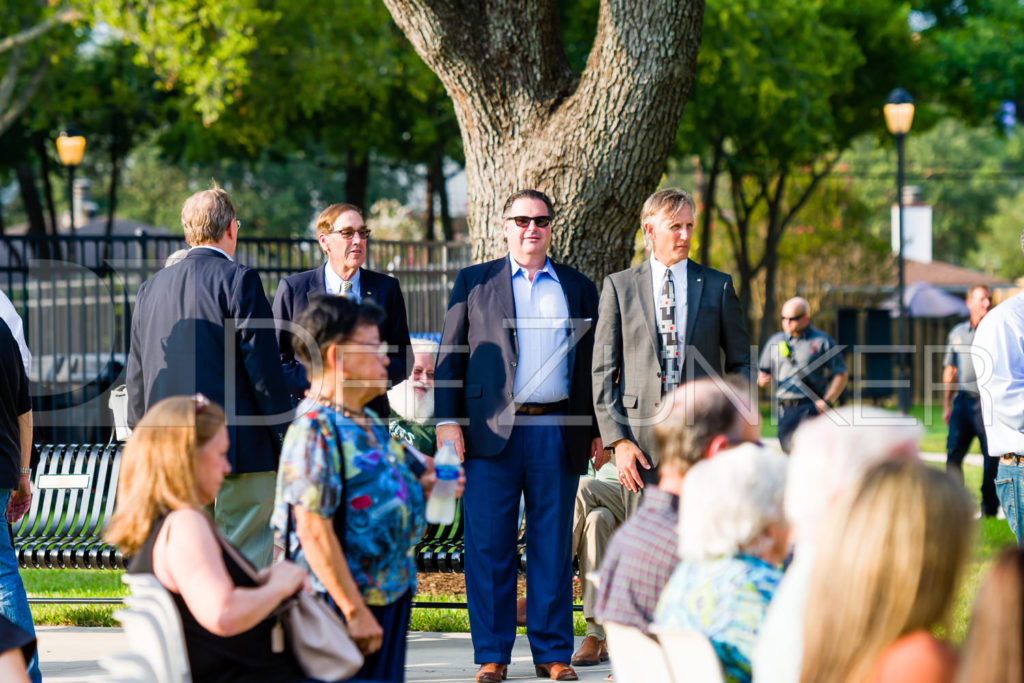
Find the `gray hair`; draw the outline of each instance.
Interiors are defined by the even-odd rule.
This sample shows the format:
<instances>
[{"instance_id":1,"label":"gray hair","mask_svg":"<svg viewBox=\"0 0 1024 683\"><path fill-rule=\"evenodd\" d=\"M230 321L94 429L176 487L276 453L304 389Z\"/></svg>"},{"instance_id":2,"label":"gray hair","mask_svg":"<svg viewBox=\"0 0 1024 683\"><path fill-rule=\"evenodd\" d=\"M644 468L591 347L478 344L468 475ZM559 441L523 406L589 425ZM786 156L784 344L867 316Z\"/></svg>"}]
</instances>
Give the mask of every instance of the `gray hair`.
<instances>
[{"instance_id":1,"label":"gray hair","mask_svg":"<svg viewBox=\"0 0 1024 683\"><path fill-rule=\"evenodd\" d=\"M794 540L816 542L825 518L833 503L869 466L881 460L894 457L917 457L923 429L920 423L911 418L871 406L849 405L804 422L794 434L785 499L785 514L793 529Z\"/></svg>"},{"instance_id":2,"label":"gray hair","mask_svg":"<svg viewBox=\"0 0 1024 683\"><path fill-rule=\"evenodd\" d=\"M414 354L428 354L436 356L439 349L439 344L436 342L428 339L412 338L411 343L412 350Z\"/></svg>"},{"instance_id":3,"label":"gray hair","mask_svg":"<svg viewBox=\"0 0 1024 683\"><path fill-rule=\"evenodd\" d=\"M688 206L695 217L697 212L695 203L691 195L683 190L675 188L665 188L654 193L645 200L641 213L641 230L645 247L651 247L650 239L646 231L642 229L649 218L665 213L674 215L681 211L684 207Z\"/></svg>"},{"instance_id":4,"label":"gray hair","mask_svg":"<svg viewBox=\"0 0 1024 683\"><path fill-rule=\"evenodd\" d=\"M718 454L713 459L700 461L690 469L684 480L680 501L679 520L679 551L683 561L701 561L721 557L731 557L742 551L758 554L754 547L768 526L783 521L783 495L786 479L787 457L775 450L749 442Z\"/></svg>"},{"instance_id":5,"label":"gray hair","mask_svg":"<svg viewBox=\"0 0 1024 683\"><path fill-rule=\"evenodd\" d=\"M181 220L186 241L191 246L206 244L215 244L221 240L236 215L230 196L224 189L216 188L193 193L184 203L181 214Z\"/></svg>"}]
</instances>

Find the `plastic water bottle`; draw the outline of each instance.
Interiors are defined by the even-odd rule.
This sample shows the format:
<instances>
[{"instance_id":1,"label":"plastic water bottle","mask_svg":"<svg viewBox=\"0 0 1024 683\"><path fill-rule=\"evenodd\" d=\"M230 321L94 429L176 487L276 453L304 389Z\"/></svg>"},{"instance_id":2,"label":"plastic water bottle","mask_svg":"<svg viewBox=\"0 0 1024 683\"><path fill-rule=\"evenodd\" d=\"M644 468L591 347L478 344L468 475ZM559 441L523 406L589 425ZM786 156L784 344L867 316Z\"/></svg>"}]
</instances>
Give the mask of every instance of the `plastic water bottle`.
<instances>
[{"instance_id":1,"label":"plastic water bottle","mask_svg":"<svg viewBox=\"0 0 1024 683\"><path fill-rule=\"evenodd\" d=\"M426 509L426 519L428 523L443 525L449 525L454 522L455 510L455 492L460 469L460 461L452 440L446 440L437 452L434 458L434 462L437 481L427 502Z\"/></svg>"}]
</instances>

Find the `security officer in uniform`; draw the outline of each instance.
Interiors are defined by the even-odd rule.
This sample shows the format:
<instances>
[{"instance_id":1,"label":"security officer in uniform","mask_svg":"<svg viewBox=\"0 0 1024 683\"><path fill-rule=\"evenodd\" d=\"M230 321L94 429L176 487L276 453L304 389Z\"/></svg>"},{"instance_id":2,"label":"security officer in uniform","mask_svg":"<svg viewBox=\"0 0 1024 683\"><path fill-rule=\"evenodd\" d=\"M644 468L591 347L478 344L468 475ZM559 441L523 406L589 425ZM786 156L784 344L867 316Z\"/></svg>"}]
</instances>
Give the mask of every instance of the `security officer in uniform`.
<instances>
[{"instance_id":1,"label":"security officer in uniform","mask_svg":"<svg viewBox=\"0 0 1024 683\"><path fill-rule=\"evenodd\" d=\"M778 435L782 449L788 454L792 435L801 421L825 411L838 400L848 380L848 371L839 348L830 336L810 326L808 301L800 297L793 297L782 306L782 330L771 336L763 349L759 361L758 386L764 386L775 380L775 396L778 402Z\"/></svg>"},{"instance_id":2,"label":"security officer in uniform","mask_svg":"<svg viewBox=\"0 0 1024 683\"><path fill-rule=\"evenodd\" d=\"M948 336L948 344L943 360L943 381L945 385L943 419L948 426L946 470L963 482L962 462L973 439L978 438L983 457L984 467L981 489L982 499L982 515L993 516L998 514L999 503L994 484L998 468L999 458L988 458L987 443L975 373L970 351L976 328L991 308L990 292L984 285L974 285L968 291L966 301L969 312L969 319L953 327Z\"/></svg>"}]
</instances>

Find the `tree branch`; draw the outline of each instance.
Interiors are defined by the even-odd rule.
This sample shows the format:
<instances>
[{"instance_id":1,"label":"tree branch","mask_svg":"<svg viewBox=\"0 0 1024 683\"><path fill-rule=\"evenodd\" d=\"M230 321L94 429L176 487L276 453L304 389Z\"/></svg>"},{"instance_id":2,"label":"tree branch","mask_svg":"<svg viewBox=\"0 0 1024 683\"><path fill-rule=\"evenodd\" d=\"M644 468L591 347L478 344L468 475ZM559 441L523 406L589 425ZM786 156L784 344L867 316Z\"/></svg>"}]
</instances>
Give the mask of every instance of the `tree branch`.
<instances>
[{"instance_id":1,"label":"tree branch","mask_svg":"<svg viewBox=\"0 0 1024 683\"><path fill-rule=\"evenodd\" d=\"M43 77L47 69L48 65L46 59L41 59L24 90L14 104L0 115L0 136L4 133L16 119L24 110L34 96L40 85Z\"/></svg>"},{"instance_id":2,"label":"tree branch","mask_svg":"<svg viewBox=\"0 0 1024 683\"><path fill-rule=\"evenodd\" d=\"M59 25L66 24L81 18L81 14L76 10L67 8L57 12L52 16L31 27L13 35L0 39L0 54L30 42Z\"/></svg>"},{"instance_id":3,"label":"tree branch","mask_svg":"<svg viewBox=\"0 0 1024 683\"><path fill-rule=\"evenodd\" d=\"M3 111L11 97L17 82L22 60L24 50L20 46L13 50L11 55L3 78L0 82L0 111Z\"/></svg>"}]
</instances>

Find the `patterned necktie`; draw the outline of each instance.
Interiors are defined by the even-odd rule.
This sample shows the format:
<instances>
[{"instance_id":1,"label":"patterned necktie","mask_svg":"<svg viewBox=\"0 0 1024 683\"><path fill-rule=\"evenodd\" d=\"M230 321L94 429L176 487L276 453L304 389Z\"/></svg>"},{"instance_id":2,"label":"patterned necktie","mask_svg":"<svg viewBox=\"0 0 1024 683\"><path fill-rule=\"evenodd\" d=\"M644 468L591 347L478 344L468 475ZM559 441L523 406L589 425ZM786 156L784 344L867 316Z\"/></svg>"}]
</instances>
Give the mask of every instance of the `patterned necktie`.
<instances>
[{"instance_id":1,"label":"patterned necktie","mask_svg":"<svg viewBox=\"0 0 1024 683\"><path fill-rule=\"evenodd\" d=\"M671 270L666 271L657 308L657 319L661 348L662 394L667 393L673 389L679 384L680 376L680 359L679 338L676 323L676 298L674 280Z\"/></svg>"},{"instance_id":2,"label":"patterned necktie","mask_svg":"<svg viewBox=\"0 0 1024 683\"><path fill-rule=\"evenodd\" d=\"M353 286L352 282L343 280L341 284L341 288L340 292L341 296L348 298L350 297Z\"/></svg>"}]
</instances>

